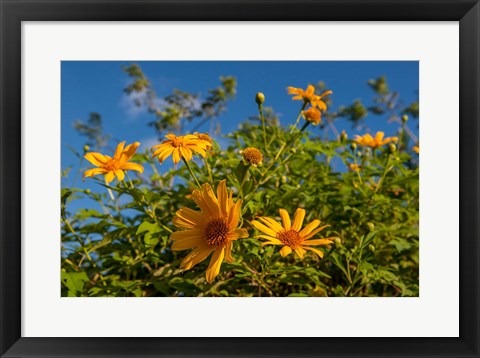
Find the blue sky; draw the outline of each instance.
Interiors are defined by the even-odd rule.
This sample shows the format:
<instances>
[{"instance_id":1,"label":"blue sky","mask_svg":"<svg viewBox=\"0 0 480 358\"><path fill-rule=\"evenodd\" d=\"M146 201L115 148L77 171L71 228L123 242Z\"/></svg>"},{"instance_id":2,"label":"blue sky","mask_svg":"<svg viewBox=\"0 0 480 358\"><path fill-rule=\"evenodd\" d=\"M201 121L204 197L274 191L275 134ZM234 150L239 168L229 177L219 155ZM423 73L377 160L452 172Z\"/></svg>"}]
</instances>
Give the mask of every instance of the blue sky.
<instances>
[{"instance_id":1,"label":"blue sky","mask_svg":"<svg viewBox=\"0 0 480 358\"><path fill-rule=\"evenodd\" d=\"M156 143L156 132L146 124L155 118L144 110L136 108L123 90L130 81L128 75L122 71L122 66L138 63L160 97L168 95L175 88L207 97L207 91L218 86L220 76L234 76L237 80L237 97L229 102L227 111L219 118L223 135L236 128L238 124L250 116L257 114L257 108L254 101L255 93L262 91L266 97L266 106L271 106L280 116L281 125L293 124L300 106L301 102L292 102L286 92L286 86L306 88L309 83L315 84L323 80L334 93L331 97L333 101L331 108L335 110L339 105L349 105L356 99L361 99L365 106L371 105L374 94L367 84L367 80L377 78L382 75L386 76L391 90L400 92L400 101L407 105L418 99L419 81L419 67L417 61L361 61L295 62L240 62L236 61L220 62L204 61L181 62L176 61L158 62L63 61L61 72L62 169L78 164L78 160L72 153L69 146L81 153L86 140L75 131L72 124L76 120L87 120L90 112L97 112L102 116L104 131L114 138L110 144L113 148L120 140L125 140L129 143L140 140L143 149ZM364 121L373 133L381 129L388 135L395 135L399 124L387 123L386 118L370 115ZM361 133L353 129L350 123L342 119L335 123L339 130L346 129L350 136ZM85 188L93 188L93 182L77 180L75 185ZM417 133L417 123L410 123L410 127ZM208 131L208 123L201 130Z\"/></svg>"}]
</instances>

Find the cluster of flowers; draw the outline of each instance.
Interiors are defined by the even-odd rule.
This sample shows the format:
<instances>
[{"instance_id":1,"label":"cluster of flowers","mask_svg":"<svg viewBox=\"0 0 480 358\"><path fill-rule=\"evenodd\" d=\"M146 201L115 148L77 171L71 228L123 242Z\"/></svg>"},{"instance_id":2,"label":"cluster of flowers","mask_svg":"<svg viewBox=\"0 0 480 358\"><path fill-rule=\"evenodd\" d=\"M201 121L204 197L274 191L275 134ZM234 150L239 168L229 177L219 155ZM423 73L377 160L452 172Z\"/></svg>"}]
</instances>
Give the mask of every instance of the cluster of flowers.
<instances>
[{"instance_id":1,"label":"cluster of flowers","mask_svg":"<svg viewBox=\"0 0 480 358\"><path fill-rule=\"evenodd\" d=\"M200 211L184 207L177 211L173 220L173 225L183 230L173 232L169 238L173 241L172 250L191 250L181 263L181 268L187 270L206 259L212 254L206 273L207 282L212 282L219 273L222 261L233 262L232 247L235 240L249 237L248 230L240 226L242 200L233 200L233 190L227 191L226 180L221 180L217 187L216 194L209 183L199 184L199 188L194 190L191 196ZM251 221L251 225L261 233L254 237L266 240L261 245L281 245L280 253L283 258L293 251L302 259L308 250L323 258L323 252L314 246L331 245L336 238L313 238L329 225L320 226L320 220L314 220L303 227L306 211L300 207L295 211L292 223L289 213L283 209L279 209L281 223L270 217L259 217L255 220ZM188 163L196 152L205 158L213 146L213 141L208 134L197 133L180 136L171 133L166 136L167 140L151 148L152 155L162 163L171 155L174 165L183 160L190 171ZM83 177L90 177L100 174L104 174L106 184L110 183L116 176L120 181L124 180L124 171L131 170L143 173L143 167L139 164L130 162L140 144L136 142L125 147L125 141L118 144L113 157L96 152L85 153L85 159L97 167L86 171ZM315 125L321 123L321 112L328 108L321 99L333 92L327 91L320 95L315 95L313 86L309 85L306 90L288 87L288 93L295 95L292 100L303 100L302 114L306 121ZM383 138L384 134L380 132L373 138L370 134L354 139L357 143L375 148L381 145L397 140L397 138ZM262 154L258 149L250 147L242 151L243 157L247 163L254 166L262 164L263 158Z\"/></svg>"}]
</instances>

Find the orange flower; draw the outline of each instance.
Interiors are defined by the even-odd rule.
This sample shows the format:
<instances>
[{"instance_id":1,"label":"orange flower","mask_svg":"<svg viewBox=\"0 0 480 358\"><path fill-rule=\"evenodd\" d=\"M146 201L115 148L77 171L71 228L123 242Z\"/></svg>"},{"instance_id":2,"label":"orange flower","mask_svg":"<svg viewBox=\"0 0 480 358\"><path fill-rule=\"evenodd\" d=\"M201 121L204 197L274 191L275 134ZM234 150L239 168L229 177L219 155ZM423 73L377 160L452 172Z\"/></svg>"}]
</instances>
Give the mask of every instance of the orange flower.
<instances>
[{"instance_id":1,"label":"orange flower","mask_svg":"<svg viewBox=\"0 0 480 358\"><path fill-rule=\"evenodd\" d=\"M213 141L211 137L210 137L208 133L202 133L196 132L193 134L199 138L199 139L207 141L209 143L209 147L208 145L207 150L211 150L213 146Z\"/></svg>"},{"instance_id":2,"label":"orange flower","mask_svg":"<svg viewBox=\"0 0 480 358\"><path fill-rule=\"evenodd\" d=\"M311 104L313 108L316 107L320 110L323 111L327 109L327 106L323 100L322 102L322 98L333 93L333 92L329 90L319 95L314 94L315 88L313 85L308 85L306 90L299 88L291 87L287 87L288 94L295 95L291 100L302 100L306 104Z\"/></svg>"},{"instance_id":3,"label":"orange flower","mask_svg":"<svg viewBox=\"0 0 480 358\"><path fill-rule=\"evenodd\" d=\"M367 146L374 148L377 148L384 145L389 143L398 141L398 137L388 137L384 139L384 132L380 131L378 132L377 132L374 138L368 133L363 136L356 135L354 141L360 145Z\"/></svg>"},{"instance_id":4,"label":"orange flower","mask_svg":"<svg viewBox=\"0 0 480 358\"><path fill-rule=\"evenodd\" d=\"M175 165L183 158L187 161L191 161L194 151L205 157L207 148L212 145L208 141L201 139L195 135L177 136L171 133L165 136L169 139L152 147L151 150L154 150L152 156L156 156L161 163L172 154L172 159Z\"/></svg>"},{"instance_id":5,"label":"orange flower","mask_svg":"<svg viewBox=\"0 0 480 358\"><path fill-rule=\"evenodd\" d=\"M412 149L415 153L419 154L419 146L413 146Z\"/></svg>"},{"instance_id":6,"label":"orange flower","mask_svg":"<svg viewBox=\"0 0 480 358\"><path fill-rule=\"evenodd\" d=\"M245 160L247 162L251 165L255 167L258 165L262 165L263 161L263 156L261 152L256 148L252 147L249 147L240 152Z\"/></svg>"},{"instance_id":7,"label":"orange flower","mask_svg":"<svg viewBox=\"0 0 480 358\"><path fill-rule=\"evenodd\" d=\"M140 144L139 142L135 142L125 147L125 140L124 142L119 143L116 149L113 157L96 152L89 152L84 155L84 158L99 168L90 169L84 172L83 178L100 174L104 174L106 183L108 184L116 177L120 180L124 180L124 170L134 170L142 173L144 169L141 165L134 163L128 162L135 154Z\"/></svg>"},{"instance_id":8,"label":"orange flower","mask_svg":"<svg viewBox=\"0 0 480 358\"><path fill-rule=\"evenodd\" d=\"M348 166L350 170L355 171L360 171L361 169L361 168L358 164L352 163L351 162Z\"/></svg>"},{"instance_id":9,"label":"orange flower","mask_svg":"<svg viewBox=\"0 0 480 358\"><path fill-rule=\"evenodd\" d=\"M329 225L318 227L320 224L320 220L314 220L302 229L304 218L306 213L304 209L298 208L295 213L293 223L291 223L290 217L287 211L283 209L279 210L280 216L282 220L282 225L270 217L260 217L258 221L252 221L251 224L258 230L266 235L258 235L255 237L267 239L267 241L262 243L262 246L271 244L283 246L279 253L284 257L294 251L302 259L307 250L311 251L323 258L323 252L310 246L317 245L328 245L333 243L334 237L311 240L314 236Z\"/></svg>"},{"instance_id":10,"label":"orange flower","mask_svg":"<svg viewBox=\"0 0 480 358\"><path fill-rule=\"evenodd\" d=\"M178 228L187 229L172 233L170 239L174 241L171 248L175 251L193 249L183 260L180 265L182 269L187 270L204 260L213 252L206 274L206 279L210 284L219 273L224 257L227 262L234 262L231 253L233 242L238 239L249 237L246 229L238 228L241 215L242 200L233 201L233 192L227 193L226 180L222 180L219 184L217 190L217 197L209 184L202 185L202 189L193 191L192 198L200 209L198 212L186 207L182 208L176 212L173 223Z\"/></svg>"},{"instance_id":11,"label":"orange flower","mask_svg":"<svg viewBox=\"0 0 480 358\"><path fill-rule=\"evenodd\" d=\"M314 125L319 125L317 124L321 123L321 112L317 109L314 107L310 107L309 109L303 112L303 115L306 120L310 122Z\"/></svg>"}]
</instances>

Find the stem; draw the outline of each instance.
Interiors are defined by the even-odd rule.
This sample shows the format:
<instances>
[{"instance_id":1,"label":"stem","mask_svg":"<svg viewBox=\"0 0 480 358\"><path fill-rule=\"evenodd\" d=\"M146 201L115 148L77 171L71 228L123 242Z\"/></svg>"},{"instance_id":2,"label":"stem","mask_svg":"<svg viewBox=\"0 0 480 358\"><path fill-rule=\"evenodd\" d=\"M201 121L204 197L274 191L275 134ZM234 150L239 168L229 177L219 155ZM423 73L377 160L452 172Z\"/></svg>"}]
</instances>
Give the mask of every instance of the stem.
<instances>
[{"instance_id":1,"label":"stem","mask_svg":"<svg viewBox=\"0 0 480 358\"><path fill-rule=\"evenodd\" d=\"M115 198L113 194L113 193L110 188L107 187L107 190L109 194L112 201L116 199ZM108 184L107 179L105 175L105 183L108 187L109 186L109 182Z\"/></svg>"},{"instance_id":2,"label":"stem","mask_svg":"<svg viewBox=\"0 0 480 358\"><path fill-rule=\"evenodd\" d=\"M298 137L294 137L294 139L289 141L285 142L281 147L274 158L274 160L271 164L267 169L268 170L280 156L287 145L291 145L297 138ZM294 125L289 133L291 135L295 130L299 122L302 115L303 111L307 104L308 103L304 103L297 117L296 121ZM304 132L303 131L310 122L307 121L300 131L300 132Z\"/></svg>"},{"instance_id":3,"label":"stem","mask_svg":"<svg viewBox=\"0 0 480 358\"><path fill-rule=\"evenodd\" d=\"M258 106L262 123L263 130L264 146L265 153L267 153L267 146L266 131L265 120L263 112L263 106L262 104L258 104Z\"/></svg>"},{"instance_id":4,"label":"stem","mask_svg":"<svg viewBox=\"0 0 480 358\"><path fill-rule=\"evenodd\" d=\"M297 117L296 122L295 122L293 127L290 132L291 135L295 130L301 118L303 112L307 104L307 102L304 102L298 116Z\"/></svg>"},{"instance_id":5,"label":"stem","mask_svg":"<svg viewBox=\"0 0 480 358\"><path fill-rule=\"evenodd\" d=\"M250 175L249 170L250 168L250 164L248 164L248 168L247 169L240 185L240 193L242 200L244 199L244 195L243 190L244 185L247 180L247 177L248 179Z\"/></svg>"},{"instance_id":6,"label":"stem","mask_svg":"<svg viewBox=\"0 0 480 358\"><path fill-rule=\"evenodd\" d=\"M91 257L88 250L87 250L83 241L75 231L67 219L63 219L63 221L69 230L74 236L77 240L82 248L86 257L92 266L97 272L102 282L103 286L106 286L106 283L100 269L98 267L96 263ZM78 266L80 269L81 263L81 261Z\"/></svg>"},{"instance_id":7,"label":"stem","mask_svg":"<svg viewBox=\"0 0 480 358\"><path fill-rule=\"evenodd\" d=\"M358 167L356 151L358 149L354 149L353 155L354 157L354 163L357 169L359 169ZM355 170L357 173L358 178L361 184L363 185L363 182L360 175L360 170Z\"/></svg>"},{"instance_id":8,"label":"stem","mask_svg":"<svg viewBox=\"0 0 480 358\"><path fill-rule=\"evenodd\" d=\"M263 180L259 180L252 190L251 192L254 193L259 187L267 182L272 178L274 173L283 165L288 161L293 154L294 153L290 153L274 170L270 172L270 170L275 163L275 160L270 163L270 164L261 175L261 178L265 177L267 173L271 174ZM294 144L295 142L299 137L302 132L307 128L310 123L310 122L307 121L303 126L297 136L290 142L287 144ZM244 205L250 201L251 197L249 199L244 201ZM285 146L286 142L282 148L281 147L282 150Z\"/></svg>"},{"instance_id":9,"label":"stem","mask_svg":"<svg viewBox=\"0 0 480 358\"><path fill-rule=\"evenodd\" d=\"M214 183L213 182L213 177L211 169L209 165L206 157L203 158L209 177L210 181L210 182L213 186Z\"/></svg>"},{"instance_id":10,"label":"stem","mask_svg":"<svg viewBox=\"0 0 480 358\"><path fill-rule=\"evenodd\" d=\"M132 181L130 177L129 176L127 171L125 171L125 174L128 179L130 184L130 188L133 189L134 189L134 186Z\"/></svg>"},{"instance_id":11,"label":"stem","mask_svg":"<svg viewBox=\"0 0 480 358\"><path fill-rule=\"evenodd\" d=\"M201 189L201 186L197 178L193 172L187 160L183 157L182 158L189 172L195 181L199 189Z\"/></svg>"},{"instance_id":12,"label":"stem","mask_svg":"<svg viewBox=\"0 0 480 358\"><path fill-rule=\"evenodd\" d=\"M384 170L382 176L377 184L376 188L375 189L374 193L377 193L378 191L381 187L383 183L387 173L388 173L388 168L389 160L391 155L390 152L387 156L386 162L385 163Z\"/></svg>"},{"instance_id":13,"label":"stem","mask_svg":"<svg viewBox=\"0 0 480 358\"><path fill-rule=\"evenodd\" d=\"M335 125L334 126L333 121L329 120L327 120L328 125L334 134L334 135L337 139L340 135L340 134L337 129Z\"/></svg>"}]
</instances>

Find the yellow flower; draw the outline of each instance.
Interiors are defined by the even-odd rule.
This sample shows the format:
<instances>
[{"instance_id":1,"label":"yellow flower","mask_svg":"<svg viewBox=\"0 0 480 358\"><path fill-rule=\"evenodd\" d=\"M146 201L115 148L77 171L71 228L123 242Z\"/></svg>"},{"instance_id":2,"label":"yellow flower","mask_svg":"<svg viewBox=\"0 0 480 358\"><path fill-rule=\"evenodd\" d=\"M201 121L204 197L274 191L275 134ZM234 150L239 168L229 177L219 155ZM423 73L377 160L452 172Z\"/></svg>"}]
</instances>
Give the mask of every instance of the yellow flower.
<instances>
[{"instance_id":1,"label":"yellow flower","mask_svg":"<svg viewBox=\"0 0 480 358\"><path fill-rule=\"evenodd\" d=\"M351 162L348 166L350 170L355 171L360 171L361 169L361 168L358 164L352 163Z\"/></svg>"},{"instance_id":2,"label":"yellow flower","mask_svg":"<svg viewBox=\"0 0 480 358\"><path fill-rule=\"evenodd\" d=\"M388 137L384 139L384 132L380 131L378 132L377 132L374 138L368 133L363 136L356 135L354 140L357 143L364 146L368 146L373 148L377 148L384 145L389 143L398 141L398 137Z\"/></svg>"},{"instance_id":3,"label":"yellow flower","mask_svg":"<svg viewBox=\"0 0 480 358\"><path fill-rule=\"evenodd\" d=\"M310 107L309 109L303 112L303 115L306 120L310 122L314 125L319 125L317 124L321 123L321 112L317 109L314 107Z\"/></svg>"},{"instance_id":4,"label":"yellow flower","mask_svg":"<svg viewBox=\"0 0 480 358\"><path fill-rule=\"evenodd\" d=\"M258 230L267 235L259 235L255 237L267 239L267 241L262 243L262 246L271 244L274 245L283 245L282 249L279 251L283 258L293 251L302 259L307 250L312 251L323 259L323 252L310 246L317 245L328 245L332 243L335 237L310 240L310 239L329 225L318 227L320 224L320 220L314 220L302 229L305 213L304 209L298 208L295 213L293 223L291 223L289 213L283 209L279 210L283 225L269 217L259 217L261 221L251 221L252 225Z\"/></svg>"},{"instance_id":5,"label":"yellow flower","mask_svg":"<svg viewBox=\"0 0 480 358\"><path fill-rule=\"evenodd\" d=\"M208 133L202 133L196 132L193 134L199 138L199 139L207 141L209 143L209 147L208 145L207 150L211 150L213 146L213 141L211 137L210 137Z\"/></svg>"},{"instance_id":6,"label":"yellow flower","mask_svg":"<svg viewBox=\"0 0 480 358\"><path fill-rule=\"evenodd\" d=\"M419 146L414 146L413 145L412 150L418 154L419 154Z\"/></svg>"},{"instance_id":7,"label":"yellow flower","mask_svg":"<svg viewBox=\"0 0 480 358\"><path fill-rule=\"evenodd\" d=\"M135 142L125 147L125 141L119 143L116 149L113 157L96 152L89 152L84 155L84 158L99 168L90 169L84 172L83 178L100 174L104 174L106 183L108 184L116 177L120 180L124 180L124 170L134 170L143 173L144 168L139 164L128 162L135 154L140 144L139 142Z\"/></svg>"},{"instance_id":8,"label":"yellow flower","mask_svg":"<svg viewBox=\"0 0 480 358\"><path fill-rule=\"evenodd\" d=\"M323 111L327 109L327 107L324 101L322 101L322 98L333 93L333 92L329 90L324 92L320 95L315 95L315 89L313 85L308 85L306 90L299 88L291 87L287 87L288 94L295 95L291 100L301 100L305 102L303 103L308 103L312 105L312 107L317 107L318 109Z\"/></svg>"},{"instance_id":9,"label":"yellow flower","mask_svg":"<svg viewBox=\"0 0 480 358\"><path fill-rule=\"evenodd\" d=\"M211 144L208 141L201 139L195 135L177 136L171 133L165 136L169 139L159 144L152 147L151 150L154 150L152 156L157 157L160 163L161 163L172 154L172 159L175 165L183 158L187 161L191 161L194 152L201 154L204 158L206 155L206 151Z\"/></svg>"},{"instance_id":10,"label":"yellow flower","mask_svg":"<svg viewBox=\"0 0 480 358\"><path fill-rule=\"evenodd\" d=\"M245 161L246 161L253 166L262 165L263 161L263 156L261 152L257 149L253 147L248 147L250 148L247 148L242 151L241 152Z\"/></svg>"},{"instance_id":11,"label":"yellow flower","mask_svg":"<svg viewBox=\"0 0 480 358\"><path fill-rule=\"evenodd\" d=\"M193 249L182 261L181 268L187 270L204 260L213 252L206 274L206 279L210 284L219 273L224 257L228 263L233 261L231 254L232 245L235 240L248 237L247 229L237 228L240 221L242 200L233 201L233 191L228 194L226 186L226 180L222 180L217 187L217 197L209 184L204 184L201 190L194 190L191 197L199 208L200 212L184 207L177 211L173 221L174 225L185 230L172 233L170 239L174 241L171 248L176 251L181 250Z\"/></svg>"}]
</instances>

